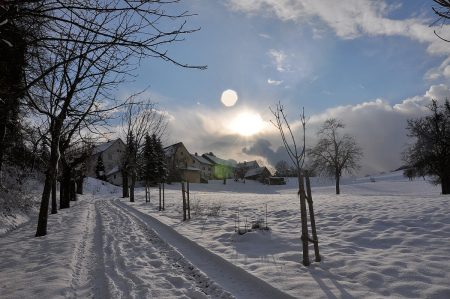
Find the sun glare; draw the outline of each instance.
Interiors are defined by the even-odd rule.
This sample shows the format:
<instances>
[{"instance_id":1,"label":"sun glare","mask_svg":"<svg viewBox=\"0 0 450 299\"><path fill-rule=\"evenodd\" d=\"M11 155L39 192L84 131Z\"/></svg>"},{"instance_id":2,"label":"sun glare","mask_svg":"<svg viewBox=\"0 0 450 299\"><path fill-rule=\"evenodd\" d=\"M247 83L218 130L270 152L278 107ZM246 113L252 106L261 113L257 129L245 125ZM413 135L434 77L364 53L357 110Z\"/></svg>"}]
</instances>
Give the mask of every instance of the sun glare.
<instances>
[{"instance_id":1,"label":"sun glare","mask_svg":"<svg viewBox=\"0 0 450 299\"><path fill-rule=\"evenodd\" d=\"M251 136L258 133L263 129L264 123L261 117L258 113L252 112L244 112L239 114L231 121L230 128L233 132L243 136Z\"/></svg>"}]
</instances>

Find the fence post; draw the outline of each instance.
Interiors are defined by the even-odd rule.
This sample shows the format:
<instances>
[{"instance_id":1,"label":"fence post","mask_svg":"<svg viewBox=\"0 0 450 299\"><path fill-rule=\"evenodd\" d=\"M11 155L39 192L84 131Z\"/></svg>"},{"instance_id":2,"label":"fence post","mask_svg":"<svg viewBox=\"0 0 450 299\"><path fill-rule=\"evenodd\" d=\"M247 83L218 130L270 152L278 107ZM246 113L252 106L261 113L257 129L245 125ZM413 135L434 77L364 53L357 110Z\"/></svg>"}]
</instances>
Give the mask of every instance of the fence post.
<instances>
[{"instance_id":1,"label":"fence post","mask_svg":"<svg viewBox=\"0 0 450 299\"><path fill-rule=\"evenodd\" d=\"M190 210L190 185L188 180L187 182L187 207L188 217L189 221L191 219Z\"/></svg>"},{"instance_id":2,"label":"fence post","mask_svg":"<svg viewBox=\"0 0 450 299\"><path fill-rule=\"evenodd\" d=\"M181 184L182 189L182 193L183 207L183 221L186 221L186 206L185 189L185 184L183 181Z\"/></svg>"},{"instance_id":3,"label":"fence post","mask_svg":"<svg viewBox=\"0 0 450 299\"><path fill-rule=\"evenodd\" d=\"M161 183L158 184L159 190L159 211L161 211Z\"/></svg>"}]
</instances>

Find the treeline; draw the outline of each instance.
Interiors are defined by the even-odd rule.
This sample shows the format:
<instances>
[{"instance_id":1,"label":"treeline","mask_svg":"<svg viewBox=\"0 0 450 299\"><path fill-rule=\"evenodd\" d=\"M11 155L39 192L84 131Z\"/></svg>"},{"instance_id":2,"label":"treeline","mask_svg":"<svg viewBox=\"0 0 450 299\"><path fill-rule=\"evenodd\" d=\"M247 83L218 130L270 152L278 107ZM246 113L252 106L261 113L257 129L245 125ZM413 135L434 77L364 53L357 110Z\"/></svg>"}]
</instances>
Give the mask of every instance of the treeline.
<instances>
[{"instance_id":1,"label":"treeline","mask_svg":"<svg viewBox=\"0 0 450 299\"><path fill-rule=\"evenodd\" d=\"M26 167L37 167L45 173L45 178L36 236L46 236L50 198L52 198L52 212L56 213L56 182L60 180L60 208L68 208L74 193L77 180L82 182L82 164L92 147L92 143L103 133L101 128L122 109L128 106L141 106L126 100L117 99L114 93L120 85L133 76L140 60L149 57L165 60L182 67L204 69L204 66L192 66L178 62L168 54L167 46L182 40L184 36L198 30L186 27L186 20L190 15L184 11L176 12L175 1L131 1L125 0L111 1L69 0L55 1L33 0L7 0L0 3L0 172L4 169L5 162ZM134 161L130 159L131 166L125 171L133 178L135 174ZM151 134L156 132L145 130Z\"/></svg>"}]
</instances>

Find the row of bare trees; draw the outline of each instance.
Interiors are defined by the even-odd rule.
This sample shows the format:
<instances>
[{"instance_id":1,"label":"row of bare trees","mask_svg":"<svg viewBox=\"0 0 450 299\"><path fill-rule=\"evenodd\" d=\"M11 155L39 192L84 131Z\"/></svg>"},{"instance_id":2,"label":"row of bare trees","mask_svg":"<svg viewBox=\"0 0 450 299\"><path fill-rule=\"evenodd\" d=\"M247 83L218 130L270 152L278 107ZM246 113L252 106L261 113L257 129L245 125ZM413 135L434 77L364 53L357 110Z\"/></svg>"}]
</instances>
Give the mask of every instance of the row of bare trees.
<instances>
[{"instance_id":1,"label":"row of bare trees","mask_svg":"<svg viewBox=\"0 0 450 299\"><path fill-rule=\"evenodd\" d=\"M0 103L0 171L3 160L3 151L7 142L7 127L17 115L16 110L22 109L31 120L36 130L47 145L49 152L36 236L46 236L49 204L51 194L56 194L56 179L59 174L63 180L62 189L65 200L61 199L60 208L68 207L73 187L73 176L87 152L77 145L89 135L101 133L98 129L123 103L114 97L114 91L133 74L140 60L149 57L161 59L183 67L202 69L206 67L182 64L167 54L168 46L183 39L185 35L198 29L186 29L186 21L190 14L184 11L176 12L173 5L179 1L79 0L42 1L38 0L5 0L0 5L0 48L1 52ZM128 123L127 134L129 148L126 174L130 176L133 185L135 157L143 137L137 124ZM128 111L134 111L136 106L132 102ZM56 213L56 205L53 201L52 208Z\"/></svg>"}]
</instances>

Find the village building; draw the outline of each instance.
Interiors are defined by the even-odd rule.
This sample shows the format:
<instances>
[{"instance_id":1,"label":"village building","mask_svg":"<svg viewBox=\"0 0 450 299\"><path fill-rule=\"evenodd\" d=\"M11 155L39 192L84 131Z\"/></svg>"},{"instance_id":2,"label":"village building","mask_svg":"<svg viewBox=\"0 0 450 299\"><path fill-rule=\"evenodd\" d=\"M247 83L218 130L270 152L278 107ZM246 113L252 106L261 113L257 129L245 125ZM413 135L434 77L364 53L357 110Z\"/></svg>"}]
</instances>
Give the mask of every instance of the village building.
<instances>
[{"instance_id":1,"label":"village building","mask_svg":"<svg viewBox=\"0 0 450 299\"><path fill-rule=\"evenodd\" d=\"M122 140L120 138L110 141L100 144L93 148L91 155L87 160L86 165L86 176L96 178L97 176L96 170L99 157L101 157L104 165L105 171L104 175L107 181L115 185L122 185L122 176L120 168L122 162L122 158L126 150L126 146Z\"/></svg>"},{"instance_id":2,"label":"village building","mask_svg":"<svg viewBox=\"0 0 450 299\"><path fill-rule=\"evenodd\" d=\"M253 168L248 170L245 175L245 179L252 180L256 180L262 183L268 183L268 179L272 176L271 172L269 171L267 167L260 167L256 168Z\"/></svg>"},{"instance_id":3,"label":"village building","mask_svg":"<svg viewBox=\"0 0 450 299\"><path fill-rule=\"evenodd\" d=\"M235 180L243 179L244 180L246 179L251 180L255 180L259 181L263 183L267 183L268 182L268 178L272 175L270 171L265 167L261 167L258 163L257 161L249 161L247 162L242 162L237 164L235 171Z\"/></svg>"},{"instance_id":4,"label":"village building","mask_svg":"<svg viewBox=\"0 0 450 299\"><path fill-rule=\"evenodd\" d=\"M195 154L190 156L192 156L192 166L197 168L200 169L200 176L201 182L203 182L207 183L208 181L209 180L213 178L212 173L213 175L213 164L205 158L195 153Z\"/></svg>"},{"instance_id":5,"label":"village building","mask_svg":"<svg viewBox=\"0 0 450 299\"><path fill-rule=\"evenodd\" d=\"M211 163L213 167L212 170L212 178L217 179L225 179L232 178L234 177L235 169L237 164L235 161L231 160L225 160L220 158L216 156L211 152L210 153L206 153L201 156Z\"/></svg>"},{"instance_id":6,"label":"village building","mask_svg":"<svg viewBox=\"0 0 450 299\"><path fill-rule=\"evenodd\" d=\"M164 148L165 155L167 160L168 178L169 182L172 181L187 181L193 183L201 183L201 169L195 166L201 166L199 165L195 165L194 160L192 156L188 151L182 142L180 142Z\"/></svg>"}]
</instances>

